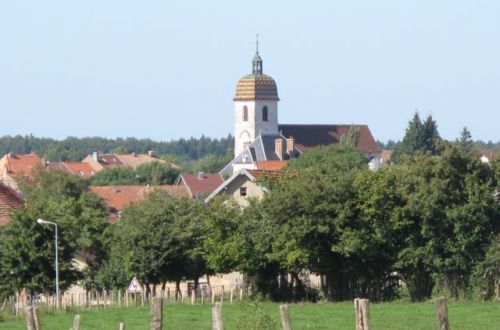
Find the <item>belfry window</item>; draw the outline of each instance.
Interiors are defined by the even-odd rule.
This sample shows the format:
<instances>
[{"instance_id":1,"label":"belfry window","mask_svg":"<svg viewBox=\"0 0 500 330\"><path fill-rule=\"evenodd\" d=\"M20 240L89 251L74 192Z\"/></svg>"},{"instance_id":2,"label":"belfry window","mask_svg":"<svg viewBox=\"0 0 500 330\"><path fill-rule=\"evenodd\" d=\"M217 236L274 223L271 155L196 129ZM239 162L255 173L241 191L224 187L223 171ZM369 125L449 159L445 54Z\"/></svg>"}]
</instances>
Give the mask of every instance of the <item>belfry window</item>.
<instances>
[{"instance_id":1,"label":"belfry window","mask_svg":"<svg viewBox=\"0 0 500 330\"><path fill-rule=\"evenodd\" d=\"M268 110L267 106L264 106L263 109L262 116L262 120L264 121L268 121Z\"/></svg>"},{"instance_id":2,"label":"belfry window","mask_svg":"<svg viewBox=\"0 0 500 330\"><path fill-rule=\"evenodd\" d=\"M243 109L243 121L248 121L248 110L247 106L244 106Z\"/></svg>"}]
</instances>

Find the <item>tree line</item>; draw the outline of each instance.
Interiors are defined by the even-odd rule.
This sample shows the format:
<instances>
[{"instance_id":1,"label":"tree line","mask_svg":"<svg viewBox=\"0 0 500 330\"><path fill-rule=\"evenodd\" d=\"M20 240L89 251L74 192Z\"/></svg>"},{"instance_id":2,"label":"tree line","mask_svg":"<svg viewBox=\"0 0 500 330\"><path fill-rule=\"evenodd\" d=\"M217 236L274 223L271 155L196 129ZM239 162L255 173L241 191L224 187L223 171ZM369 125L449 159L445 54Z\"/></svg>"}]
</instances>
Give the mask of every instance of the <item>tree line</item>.
<instances>
[{"instance_id":1,"label":"tree line","mask_svg":"<svg viewBox=\"0 0 500 330\"><path fill-rule=\"evenodd\" d=\"M86 156L96 151L100 151L106 153L146 153L151 150L153 150L162 156L166 155L183 160L196 160L208 155L225 156L229 150L233 148L234 140L230 133L228 136L218 139L214 139L203 135L199 138L195 138L172 140L168 142L162 141L154 141L150 139L124 138L111 139L99 137L86 137L82 138L72 137L68 137L62 140L57 140L49 138L39 138L32 135L20 136L22 135L0 137L0 156L10 152L23 154L33 152L49 161L80 161Z\"/></svg>"}]
</instances>

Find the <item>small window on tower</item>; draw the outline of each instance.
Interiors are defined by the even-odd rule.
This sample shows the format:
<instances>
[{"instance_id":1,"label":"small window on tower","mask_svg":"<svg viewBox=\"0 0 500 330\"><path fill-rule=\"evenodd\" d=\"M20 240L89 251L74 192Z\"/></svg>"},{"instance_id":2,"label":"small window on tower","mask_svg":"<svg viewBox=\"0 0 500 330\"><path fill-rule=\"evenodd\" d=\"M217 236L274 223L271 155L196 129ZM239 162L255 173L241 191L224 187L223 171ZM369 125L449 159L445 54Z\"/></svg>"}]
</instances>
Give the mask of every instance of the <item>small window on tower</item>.
<instances>
[{"instance_id":1,"label":"small window on tower","mask_svg":"<svg viewBox=\"0 0 500 330\"><path fill-rule=\"evenodd\" d=\"M248 121L248 110L247 106L244 106L243 109L243 121Z\"/></svg>"},{"instance_id":2,"label":"small window on tower","mask_svg":"<svg viewBox=\"0 0 500 330\"><path fill-rule=\"evenodd\" d=\"M240 196L245 197L247 194L247 188L245 187L240 187Z\"/></svg>"},{"instance_id":3,"label":"small window on tower","mask_svg":"<svg viewBox=\"0 0 500 330\"><path fill-rule=\"evenodd\" d=\"M267 106L265 106L263 107L262 120L264 121L268 121L268 110Z\"/></svg>"}]
</instances>

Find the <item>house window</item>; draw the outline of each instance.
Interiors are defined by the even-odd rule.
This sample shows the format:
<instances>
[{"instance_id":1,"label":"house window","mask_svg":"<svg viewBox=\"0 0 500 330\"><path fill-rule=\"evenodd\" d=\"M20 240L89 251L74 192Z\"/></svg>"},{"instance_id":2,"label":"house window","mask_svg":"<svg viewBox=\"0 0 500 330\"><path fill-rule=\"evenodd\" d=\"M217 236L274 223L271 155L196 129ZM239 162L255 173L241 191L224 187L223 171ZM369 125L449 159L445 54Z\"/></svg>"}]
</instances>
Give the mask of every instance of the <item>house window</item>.
<instances>
[{"instance_id":1,"label":"house window","mask_svg":"<svg viewBox=\"0 0 500 330\"><path fill-rule=\"evenodd\" d=\"M264 121L268 121L268 110L267 106L264 106L263 109L262 116L262 120Z\"/></svg>"},{"instance_id":2,"label":"house window","mask_svg":"<svg viewBox=\"0 0 500 330\"><path fill-rule=\"evenodd\" d=\"M248 121L248 110L247 106L244 106L243 109L243 121Z\"/></svg>"},{"instance_id":3,"label":"house window","mask_svg":"<svg viewBox=\"0 0 500 330\"><path fill-rule=\"evenodd\" d=\"M240 196L244 197L247 196L247 187L240 187Z\"/></svg>"}]
</instances>

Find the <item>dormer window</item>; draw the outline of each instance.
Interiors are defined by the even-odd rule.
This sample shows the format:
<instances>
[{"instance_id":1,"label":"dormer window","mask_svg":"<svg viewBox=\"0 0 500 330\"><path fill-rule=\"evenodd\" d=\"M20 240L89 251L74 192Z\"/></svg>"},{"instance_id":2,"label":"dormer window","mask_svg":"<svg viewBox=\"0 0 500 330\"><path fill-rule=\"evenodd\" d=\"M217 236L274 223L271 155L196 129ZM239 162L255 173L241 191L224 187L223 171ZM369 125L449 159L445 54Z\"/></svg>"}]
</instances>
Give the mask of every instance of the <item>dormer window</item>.
<instances>
[{"instance_id":1,"label":"dormer window","mask_svg":"<svg viewBox=\"0 0 500 330\"><path fill-rule=\"evenodd\" d=\"M268 107L266 106L263 107L262 116L262 120L265 122L269 121L268 120Z\"/></svg>"},{"instance_id":2,"label":"dormer window","mask_svg":"<svg viewBox=\"0 0 500 330\"><path fill-rule=\"evenodd\" d=\"M247 196L247 187L240 187L240 196L243 197Z\"/></svg>"},{"instance_id":3,"label":"dormer window","mask_svg":"<svg viewBox=\"0 0 500 330\"><path fill-rule=\"evenodd\" d=\"M248 108L249 107L245 106L243 108L243 121L246 121L244 122L248 121Z\"/></svg>"}]
</instances>

